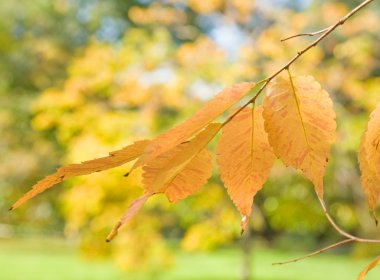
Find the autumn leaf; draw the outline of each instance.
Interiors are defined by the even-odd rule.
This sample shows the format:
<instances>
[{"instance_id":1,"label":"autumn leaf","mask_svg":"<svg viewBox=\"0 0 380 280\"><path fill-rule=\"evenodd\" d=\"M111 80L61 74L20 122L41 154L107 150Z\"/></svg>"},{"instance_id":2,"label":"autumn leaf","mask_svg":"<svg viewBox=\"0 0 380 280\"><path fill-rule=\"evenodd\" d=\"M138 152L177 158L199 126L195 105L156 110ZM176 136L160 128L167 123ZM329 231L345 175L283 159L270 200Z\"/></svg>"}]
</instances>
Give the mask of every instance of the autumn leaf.
<instances>
[{"instance_id":1,"label":"autumn leaf","mask_svg":"<svg viewBox=\"0 0 380 280\"><path fill-rule=\"evenodd\" d=\"M165 193L170 202L175 202L185 197L198 190L204 184L210 176L212 167L210 154L204 148L211 140L221 128L221 124L214 123L209 125L191 141L184 143L148 162L143 168L143 183L145 191L151 193Z\"/></svg>"},{"instance_id":2,"label":"autumn leaf","mask_svg":"<svg viewBox=\"0 0 380 280\"><path fill-rule=\"evenodd\" d=\"M323 178L326 166L329 158L330 148L335 139L336 124L335 119L335 113L332 107L332 102L327 92L321 88L320 84L310 76L289 77L287 78L278 77L272 82L264 101L264 110L265 128L268 133L270 143L273 148L275 154L286 164L302 170L306 177L312 181L319 197L323 197Z\"/></svg>"},{"instance_id":3,"label":"autumn leaf","mask_svg":"<svg viewBox=\"0 0 380 280\"><path fill-rule=\"evenodd\" d=\"M377 164L373 161L377 159L368 153L376 153L376 152L371 145L372 141L368 141L367 136L373 136L373 131L369 132L369 128L374 129L372 126L368 125L359 148L358 156L359 164L361 172L361 184L365 194L367 198L368 204L373 213L374 213L376 206L380 196L380 177L376 171L375 164Z\"/></svg>"},{"instance_id":4,"label":"autumn leaf","mask_svg":"<svg viewBox=\"0 0 380 280\"><path fill-rule=\"evenodd\" d=\"M159 156L143 167L143 175L144 195L131 204L121 219L115 226L106 239L107 242L111 241L117 234L120 228L138 212L149 197L150 196L159 193L164 193L168 198L170 202L175 202L186 197L200 189L207 181L211 175L212 167L211 157L205 147L217 133L221 129L221 124L217 123L213 123L209 125L191 141L183 143L171 150Z\"/></svg>"},{"instance_id":5,"label":"autumn leaf","mask_svg":"<svg viewBox=\"0 0 380 280\"><path fill-rule=\"evenodd\" d=\"M262 116L263 110L261 106L252 109L247 107L240 112L229 122L223 127L221 136L218 143L217 150L217 161L222 180L231 198L243 217L242 222L242 232L244 231L250 216L254 196L260 190L267 179L275 157L268 141L268 136L264 129L264 120Z\"/></svg>"},{"instance_id":6,"label":"autumn leaf","mask_svg":"<svg viewBox=\"0 0 380 280\"><path fill-rule=\"evenodd\" d=\"M363 142L360 146L358 156L359 164L361 172L361 183L368 200L369 207L373 210L375 210L376 206L380 193L380 181L377 173L373 171L368 162L367 158L367 154L363 144Z\"/></svg>"},{"instance_id":7,"label":"autumn leaf","mask_svg":"<svg viewBox=\"0 0 380 280\"><path fill-rule=\"evenodd\" d=\"M380 103L371 114L370 117L365 134L363 144L366 154L370 169L374 172L380 177Z\"/></svg>"},{"instance_id":8,"label":"autumn leaf","mask_svg":"<svg viewBox=\"0 0 380 280\"><path fill-rule=\"evenodd\" d=\"M367 274L367 273L378 265L380 264L380 256L379 256L376 258L367 266L365 268L359 275L357 279L358 280L363 280L364 278Z\"/></svg>"},{"instance_id":9,"label":"autumn leaf","mask_svg":"<svg viewBox=\"0 0 380 280\"><path fill-rule=\"evenodd\" d=\"M145 154L136 162L132 169L142 165L180 144L199 131L238 101L252 89L256 84L252 82L242 83L236 84L223 90L190 118L184 122L158 136L148 147Z\"/></svg>"},{"instance_id":10,"label":"autumn leaf","mask_svg":"<svg viewBox=\"0 0 380 280\"><path fill-rule=\"evenodd\" d=\"M14 203L10 210L17 208L25 202L42 192L66 179L77 176L89 174L102 171L122 165L135 159L141 155L150 142L149 140L141 140L143 141L138 141L133 144L116 151L110 152L109 156L87 161L83 162L80 164L73 164L58 168L56 172L46 177L33 186L31 190Z\"/></svg>"}]
</instances>

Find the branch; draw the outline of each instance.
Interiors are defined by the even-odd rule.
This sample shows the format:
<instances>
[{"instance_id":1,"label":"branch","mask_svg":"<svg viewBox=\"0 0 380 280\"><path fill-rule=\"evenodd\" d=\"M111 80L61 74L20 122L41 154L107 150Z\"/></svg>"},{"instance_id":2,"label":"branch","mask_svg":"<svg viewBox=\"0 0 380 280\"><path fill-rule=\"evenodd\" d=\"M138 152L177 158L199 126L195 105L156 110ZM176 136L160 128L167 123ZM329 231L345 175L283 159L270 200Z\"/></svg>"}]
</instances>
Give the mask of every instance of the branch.
<instances>
[{"instance_id":1,"label":"branch","mask_svg":"<svg viewBox=\"0 0 380 280\"><path fill-rule=\"evenodd\" d=\"M318 35L322 33L326 33L328 34L324 34L320 37L325 37L338 26L341 25L343 25L347 19L348 19L357 12L373 1L374 0L367 0L363 2L355 8L345 16L339 20L336 24L332 25L331 26L315 32L309 33L303 33L295 35L282 39L281 42L297 37L304 36L314 36Z\"/></svg>"},{"instance_id":2,"label":"branch","mask_svg":"<svg viewBox=\"0 0 380 280\"><path fill-rule=\"evenodd\" d=\"M322 35L320 36L310 44L300 51L282 67L277 71L269 77L256 84L264 83L254 97L252 98L246 103L236 112L227 119L223 124L223 126L233 119L238 113L250 104L254 102L257 98L263 91L270 82L273 79L286 69L287 69L297 60L305 53L314 47L335 30L338 26L343 25L346 21L363 8L374 0L366 0L359 5L350 12L340 19L334 24L322 30L312 33L307 34L315 34L309 36L314 36L322 33ZM303 36L302 33L298 35L292 36L286 39L290 39L292 37Z\"/></svg>"},{"instance_id":3,"label":"branch","mask_svg":"<svg viewBox=\"0 0 380 280\"><path fill-rule=\"evenodd\" d=\"M328 212L327 209L325 202L322 198L318 197L320 203L323 210L324 214L333 228L341 235L345 237L346 237L346 239L310 253L301 257L296 258L289 260L281 262L272 263L272 265L281 265L296 262L310 257L316 255L344 244L352 242L369 243L380 243L380 240L360 238L350 234L345 231L338 226Z\"/></svg>"},{"instance_id":4,"label":"branch","mask_svg":"<svg viewBox=\"0 0 380 280\"><path fill-rule=\"evenodd\" d=\"M321 253L326 251L344 244L349 243L355 241L354 239L349 238L347 239L346 239L328 246L313 252L308 254L301 257L296 258L289 260L281 262L272 263L272 265L281 265L299 261L313 256Z\"/></svg>"},{"instance_id":5,"label":"branch","mask_svg":"<svg viewBox=\"0 0 380 280\"><path fill-rule=\"evenodd\" d=\"M380 240L372 239L367 239L358 237L350 234L345 231L338 226L328 212L327 209L325 202L323 199L318 197L320 203L322 207L324 213L326 217L331 225L339 234L352 240L352 241L364 243L380 243Z\"/></svg>"},{"instance_id":6,"label":"branch","mask_svg":"<svg viewBox=\"0 0 380 280\"><path fill-rule=\"evenodd\" d=\"M330 28L328 27L326 28L325 28L321 30L315 32L309 33L304 33L293 35L289 37L282 39L281 38L281 42L283 42L293 38L304 36L310 36L310 37L318 35L325 32Z\"/></svg>"}]
</instances>

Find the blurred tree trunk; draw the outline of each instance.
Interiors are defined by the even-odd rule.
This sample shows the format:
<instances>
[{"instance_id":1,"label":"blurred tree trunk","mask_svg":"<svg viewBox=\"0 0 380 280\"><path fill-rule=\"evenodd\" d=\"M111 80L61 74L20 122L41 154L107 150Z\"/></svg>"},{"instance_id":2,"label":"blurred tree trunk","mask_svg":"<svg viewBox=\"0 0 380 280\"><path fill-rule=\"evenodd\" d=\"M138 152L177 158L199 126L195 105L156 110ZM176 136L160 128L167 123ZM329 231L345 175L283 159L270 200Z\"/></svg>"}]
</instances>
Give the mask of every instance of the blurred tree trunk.
<instances>
[{"instance_id":1,"label":"blurred tree trunk","mask_svg":"<svg viewBox=\"0 0 380 280\"><path fill-rule=\"evenodd\" d=\"M248 222L247 228L244 234L242 235L241 240L241 248L243 256L242 273L242 280L253 280L251 273L250 261L251 251L251 239L250 241L251 236L251 232L249 227L249 223Z\"/></svg>"}]
</instances>

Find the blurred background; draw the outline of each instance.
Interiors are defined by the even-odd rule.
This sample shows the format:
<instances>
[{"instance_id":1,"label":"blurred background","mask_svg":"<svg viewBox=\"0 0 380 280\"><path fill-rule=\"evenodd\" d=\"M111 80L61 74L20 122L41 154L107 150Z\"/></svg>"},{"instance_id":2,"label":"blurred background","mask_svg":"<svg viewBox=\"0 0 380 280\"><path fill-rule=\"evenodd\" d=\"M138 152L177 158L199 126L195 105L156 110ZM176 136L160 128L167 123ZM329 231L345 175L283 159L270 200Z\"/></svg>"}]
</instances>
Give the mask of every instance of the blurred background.
<instances>
[{"instance_id":1,"label":"blurred background","mask_svg":"<svg viewBox=\"0 0 380 280\"><path fill-rule=\"evenodd\" d=\"M240 217L227 195L215 168L213 177L200 192L174 205L161 196L151 198L135 219L127 225L111 244L104 243L105 237L131 201L142 193L139 171L127 178L122 176L128 169L127 165L113 170L69 180L55 187L13 212L7 213L9 206L38 180L62 165L107 155L108 151L118 149L138 139L150 139L188 117L224 87L240 81L258 81L270 75L313 39L308 37L298 38L282 43L280 39L295 34L319 30L333 24L361 1L261 0L76 0L0 1L0 266L0 279L243 279L248 273L251 279L354 279L369 258L380 252L380 245L351 244L305 261L284 266L271 266L272 262L287 260L342 239L329 226L314 194L312 185L299 173L277 161L264 188L256 197L250 226L252 234L241 241L239 231ZM379 239L380 233L370 215L360 186L357 159L357 149L370 112L380 100L380 4L372 3L338 29L319 46L315 47L292 66L292 73L298 75L311 74L326 88L334 100L339 133L325 177L325 192L330 211L340 225L350 233ZM373 271L367 279L378 279L379 271Z\"/></svg>"}]
</instances>

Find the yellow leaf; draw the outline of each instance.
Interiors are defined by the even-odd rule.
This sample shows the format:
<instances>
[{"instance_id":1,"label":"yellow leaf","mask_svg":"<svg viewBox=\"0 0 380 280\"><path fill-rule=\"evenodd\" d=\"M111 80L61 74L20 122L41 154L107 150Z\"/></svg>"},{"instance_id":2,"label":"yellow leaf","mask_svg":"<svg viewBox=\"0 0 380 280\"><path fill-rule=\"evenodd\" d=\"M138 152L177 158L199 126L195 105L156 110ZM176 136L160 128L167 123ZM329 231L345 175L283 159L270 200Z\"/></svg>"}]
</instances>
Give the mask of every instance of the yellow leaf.
<instances>
[{"instance_id":1,"label":"yellow leaf","mask_svg":"<svg viewBox=\"0 0 380 280\"><path fill-rule=\"evenodd\" d=\"M217 149L217 161L221 178L227 189L229 195L240 212L243 216L242 230L243 232L251 214L251 210L254 196L262 187L268 177L275 158L272 149L269 144L267 134L264 129L264 120L262 116L263 110L261 106L252 109L247 107L240 112L228 123L223 127L222 132Z\"/></svg>"},{"instance_id":2,"label":"yellow leaf","mask_svg":"<svg viewBox=\"0 0 380 280\"><path fill-rule=\"evenodd\" d=\"M367 266L365 268L359 275L357 279L358 280L363 280L364 278L367 274L367 273L378 265L380 264L380 256L379 256L375 259Z\"/></svg>"},{"instance_id":3,"label":"yellow leaf","mask_svg":"<svg viewBox=\"0 0 380 280\"><path fill-rule=\"evenodd\" d=\"M41 180L28 192L17 201L13 205L10 210L15 209L25 202L38 194L68 178L77 176L90 174L95 172L99 172L105 170L119 166L135 159L140 156L148 145L150 141L146 140L138 141L133 144L116 151L110 152L108 157L105 157L87 161L80 164L72 164L64 167L60 167L57 171Z\"/></svg>"},{"instance_id":4,"label":"yellow leaf","mask_svg":"<svg viewBox=\"0 0 380 280\"><path fill-rule=\"evenodd\" d=\"M363 144L366 154L370 169L374 172L380 177L380 103L371 114L366 130Z\"/></svg>"},{"instance_id":5,"label":"yellow leaf","mask_svg":"<svg viewBox=\"0 0 380 280\"><path fill-rule=\"evenodd\" d=\"M369 121L360 146L358 156L361 172L361 183L365 194L367 198L368 204L374 215L377 204L380 196L380 103L371 114ZM374 217L376 219L375 214Z\"/></svg>"},{"instance_id":6,"label":"yellow leaf","mask_svg":"<svg viewBox=\"0 0 380 280\"><path fill-rule=\"evenodd\" d=\"M273 148L275 154L286 164L302 170L306 177L312 181L319 197L323 197L323 178L326 166L329 158L330 148L336 137L336 128L335 113L332 107L332 102L328 94L313 77L309 76L289 77L287 78L278 77L272 82L264 101L264 110L265 128L268 133L270 143Z\"/></svg>"},{"instance_id":7,"label":"yellow leaf","mask_svg":"<svg viewBox=\"0 0 380 280\"><path fill-rule=\"evenodd\" d=\"M251 82L249 83L244 83L236 84L223 90L215 98L210 101L190 118L177 126L161 134L154 140L152 142L147 149L145 154L136 162L132 169L142 165L147 162L168 151L184 141L199 131L239 100L254 87L255 83Z\"/></svg>"},{"instance_id":8,"label":"yellow leaf","mask_svg":"<svg viewBox=\"0 0 380 280\"><path fill-rule=\"evenodd\" d=\"M219 131L221 124L210 124L207 128L198 134L192 141L181 144L169 151L159 156L155 159L149 162L143 168L143 183L145 192L153 193L165 193L170 201L174 202L187 196L199 189L207 180L211 174L212 165L210 156L204 148Z\"/></svg>"}]
</instances>

